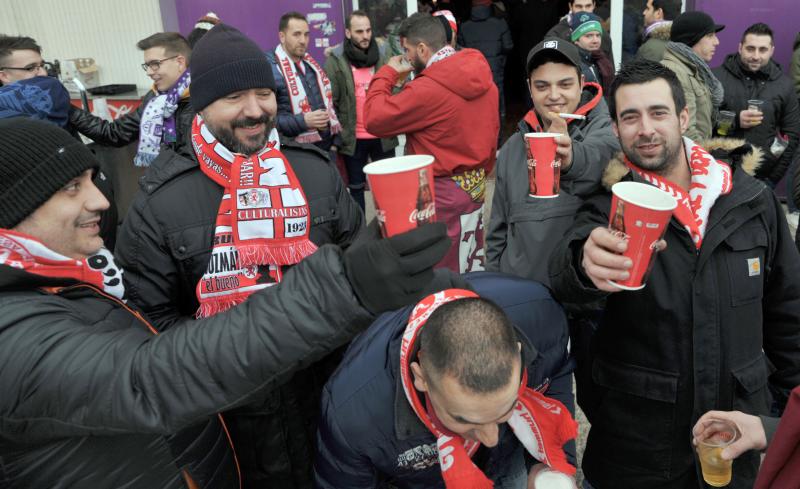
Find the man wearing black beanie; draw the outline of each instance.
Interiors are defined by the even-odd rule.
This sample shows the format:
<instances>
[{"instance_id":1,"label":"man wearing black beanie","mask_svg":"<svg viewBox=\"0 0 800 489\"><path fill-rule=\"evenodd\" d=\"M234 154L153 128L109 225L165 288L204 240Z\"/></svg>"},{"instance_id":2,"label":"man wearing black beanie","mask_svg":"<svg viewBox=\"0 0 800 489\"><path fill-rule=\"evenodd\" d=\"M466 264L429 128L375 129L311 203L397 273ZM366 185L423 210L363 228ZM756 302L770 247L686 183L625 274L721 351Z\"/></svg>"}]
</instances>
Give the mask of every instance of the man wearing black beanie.
<instances>
[{"instance_id":1,"label":"man wearing black beanie","mask_svg":"<svg viewBox=\"0 0 800 489\"><path fill-rule=\"evenodd\" d=\"M346 323L354 310L376 311L394 308L411 301L435 279L431 267L441 258L448 243L443 226L428 226L388 240L355 240L364 231L363 216L323 152L315 147L279 138L274 128L276 112L275 81L269 64L260 48L238 30L219 23L196 44L190 64L192 103L197 112L191 132L195 158L189 159L168 150L162 152L146 174L122 229L117 250L130 300L148 315L158 330L167 331L190 317L209 318L245 302L258 289L282 298L272 313L302 327L314 328L316 311L323 309ZM319 392L330 370L318 365L298 373L283 386L268 385L244 407L225 414L246 487L311 487L311 456ZM302 335L276 330L275 335L288 334L286 343L274 351L304 349ZM448 285L451 276L437 276L436 284ZM327 342L323 347L331 352L339 345ZM258 318L261 323L270 324L271 315ZM286 289L282 283L292 278L292 286ZM241 343L240 348L258 347Z\"/></svg>"},{"instance_id":2,"label":"man wearing black beanie","mask_svg":"<svg viewBox=\"0 0 800 489\"><path fill-rule=\"evenodd\" d=\"M670 35L670 42L667 44L661 64L675 72L686 96L686 102L690 117L688 130L683 135L695 141L712 138L714 125L719 111L719 107L724 99L724 87L712 72L708 64L712 59L719 41L716 34L724 29L724 25L716 24L708 14L699 11L683 12L673 22Z\"/></svg>"}]
</instances>

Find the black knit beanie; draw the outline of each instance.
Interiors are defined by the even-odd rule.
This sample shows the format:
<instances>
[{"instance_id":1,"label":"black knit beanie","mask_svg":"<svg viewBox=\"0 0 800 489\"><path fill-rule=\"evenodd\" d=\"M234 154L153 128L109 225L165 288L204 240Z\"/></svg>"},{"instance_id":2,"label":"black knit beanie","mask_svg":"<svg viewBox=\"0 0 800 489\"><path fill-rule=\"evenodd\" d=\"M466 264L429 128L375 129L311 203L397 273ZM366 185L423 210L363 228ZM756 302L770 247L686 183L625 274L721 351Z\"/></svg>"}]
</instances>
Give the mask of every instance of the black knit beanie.
<instances>
[{"instance_id":1,"label":"black knit beanie","mask_svg":"<svg viewBox=\"0 0 800 489\"><path fill-rule=\"evenodd\" d=\"M190 62L191 81L190 90L192 107L198 112L216 100L236 91L257 88L267 88L275 90L275 83L271 66L264 53L253 41L236 29L225 24L218 24L206 33L197 43L193 49Z\"/></svg>"},{"instance_id":2,"label":"black knit beanie","mask_svg":"<svg viewBox=\"0 0 800 489\"><path fill-rule=\"evenodd\" d=\"M25 118L12 118L0 120L0 228L11 229L30 215L70 181L87 170L99 167L99 162L86 146L64 130L48 122Z\"/></svg>"},{"instance_id":3,"label":"black knit beanie","mask_svg":"<svg viewBox=\"0 0 800 489\"><path fill-rule=\"evenodd\" d=\"M718 32L724 29L725 25L716 24L710 15L700 11L689 11L681 14L672 22L670 33L670 41L682 43L692 48L705 36L713 32Z\"/></svg>"}]
</instances>

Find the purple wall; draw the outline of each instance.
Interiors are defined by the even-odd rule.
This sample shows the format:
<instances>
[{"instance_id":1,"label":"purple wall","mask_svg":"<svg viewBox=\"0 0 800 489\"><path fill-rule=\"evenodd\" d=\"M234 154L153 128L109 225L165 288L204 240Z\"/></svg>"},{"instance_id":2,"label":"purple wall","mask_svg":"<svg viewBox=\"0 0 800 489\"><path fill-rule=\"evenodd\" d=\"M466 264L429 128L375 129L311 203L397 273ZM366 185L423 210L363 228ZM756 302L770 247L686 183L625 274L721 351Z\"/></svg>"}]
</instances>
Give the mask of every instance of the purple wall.
<instances>
[{"instance_id":1,"label":"purple wall","mask_svg":"<svg viewBox=\"0 0 800 489\"><path fill-rule=\"evenodd\" d=\"M703 11L712 16L717 23L726 25L725 29L717 35L721 42L711 63L711 67L720 65L726 55L737 51L741 35L747 27L758 22L763 22L771 26L775 34L775 52L774 59L784 68L784 72L788 73L793 43L799 29L797 8L798 4L797 0L768 0L764 1L744 0L695 0L693 10Z\"/></svg>"},{"instance_id":2,"label":"purple wall","mask_svg":"<svg viewBox=\"0 0 800 489\"><path fill-rule=\"evenodd\" d=\"M294 10L306 15L310 24L310 53L320 64L324 64L324 48L328 45L335 45L344 38L343 5L342 0L161 0L174 3L177 12L179 32L186 35L191 31L197 19L209 11L213 11L227 24L234 26L250 37L264 50L273 50L278 43L278 26L280 17L283 13Z\"/></svg>"}]
</instances>

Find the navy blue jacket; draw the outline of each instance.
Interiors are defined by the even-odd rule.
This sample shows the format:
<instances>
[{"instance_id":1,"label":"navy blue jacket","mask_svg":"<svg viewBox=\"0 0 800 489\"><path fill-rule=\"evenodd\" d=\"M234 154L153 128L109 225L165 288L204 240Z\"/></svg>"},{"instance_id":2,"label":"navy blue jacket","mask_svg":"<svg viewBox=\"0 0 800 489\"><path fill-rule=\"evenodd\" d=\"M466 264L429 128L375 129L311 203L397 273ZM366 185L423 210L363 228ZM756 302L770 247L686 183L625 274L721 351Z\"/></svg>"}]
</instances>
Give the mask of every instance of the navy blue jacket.
<instances>
[{"instance_id":1,"label":"navy blue jacket","mask_svg":"<svg viewBox=\"0 0 800 489\"><path fill-rule=\"evenodd\" d=\"M302 114L294 115L287 86L274 51L267 51L266 56L271 65L276 85L276 94L278 111L276 120L278 131L286 137L293 138L309 129L305 122ZM294 67L307 95L312 111L325 108L324 100L314 71L309 64L304 61L305 73ZM315 144L327 152L332 143L332 136L329 130L320 133L324 141Z\"/></svg>"},{"instance_id":2,"label":"navy blue jacket","mask_svg":"<svg viewBox=\"0 0 800 489\"><path fill-rule=\"evenodd\" d=\"M399 380L399 355L401 338L412 307L408 307L382 316L351 344L339 368L324 387L317 441L318 449L315 464L315 488L360 489L386 487L387 482L401 489L444 488L439 465L435 438L418 419L408 403ZM513 276L479 271L464 276L479 295L493 301L503 308L517 328L528 373L528 385L536 388L549 384L545 394L561 401L573 412L574 406L571 375L573 363L568 351L568 331L566 317L561 307L541 284ZM501 425L500 443L489 450L482 468L487 476L496 480L509 459L523 448L507 425ZM566 446L574 464L574 442Z\"/></svg>"}]
</instances>

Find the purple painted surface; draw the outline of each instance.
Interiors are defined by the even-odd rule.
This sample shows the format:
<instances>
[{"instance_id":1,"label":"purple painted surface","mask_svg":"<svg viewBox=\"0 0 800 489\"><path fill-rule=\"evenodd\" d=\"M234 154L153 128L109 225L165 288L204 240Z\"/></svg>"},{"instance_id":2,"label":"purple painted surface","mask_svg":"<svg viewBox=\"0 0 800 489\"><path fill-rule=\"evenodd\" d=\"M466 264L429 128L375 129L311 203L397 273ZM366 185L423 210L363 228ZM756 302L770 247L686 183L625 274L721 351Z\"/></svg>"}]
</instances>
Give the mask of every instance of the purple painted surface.
<instances>
[{"instance_id":1,"label":"purple painted surface","mask_svg":"<svg viewBox=\"0 0 800 489\"><path fill-rule=\"evenodd\" d=\"M279 20L282 14L289 11L297 11L307 16L310 26L309 52L320 64L324 63L324 44L335 45L344 39L343 0L173 0L177 11L179 32L187 36L197 20L208 12L213 11L226 23L235 27L250 37L264 50L273 50L279 42L278 33Z\"/></svg>"},{"instance_id":2,"label":"purple painted surface","mask_svg":"<svg viewBox=\"0 0 800 489\"><path fill-rule=\"evenodd\" d=\"M745 29L754 23L763 22L769 25L774 31L775 50L774 59L784 68L784 73L788 72L793 43L800 27L797 10L798 0L765 0L761 1L745 0L695 0L695 10L703 11L712 16L717 23L726 25L725 29L718 34L720 41L715 56L710 65L714 67L722 63L727 54L737 52L738 44Z\"/></svg>"}]
</instances>

